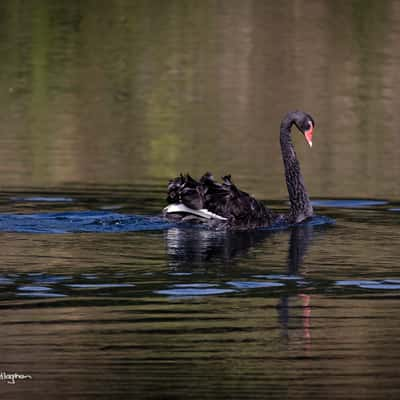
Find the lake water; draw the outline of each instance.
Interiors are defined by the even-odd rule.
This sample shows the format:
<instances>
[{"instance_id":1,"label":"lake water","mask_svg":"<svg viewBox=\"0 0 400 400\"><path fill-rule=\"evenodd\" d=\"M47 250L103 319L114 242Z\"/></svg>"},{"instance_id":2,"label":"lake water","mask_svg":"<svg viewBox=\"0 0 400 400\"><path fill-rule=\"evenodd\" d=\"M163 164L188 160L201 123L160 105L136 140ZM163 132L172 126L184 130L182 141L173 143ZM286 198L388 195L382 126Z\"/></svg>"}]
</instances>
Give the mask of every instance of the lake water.
<instances>
[{"instance_id":1,"label":"lake water","mask_svg":"<svg viewBox=\"0 0 400 400\"><path fill-rule=\"evenodd\" d=\"M122 398L149 399L254 399L259 398L286 399L397 399L400 395L400 261L400 146L399 123L400 1L127 1L4 1L0 4L0 263L0 393L3 399L99 399ZM217 176L232 172L235 182L276 210L287 210L287 196L279 147L279 125L282 115L292 109L303 109L314 116L316 127L312 151L295 131L293 137L307 187L319 217L312 223L285 230L240 232L225 232L175 225L162 219L160 212L165 205L166 182L182 171L198 176L209 169ZM19 373L14 385L9 374Z\"/></svg>"}]
</instances>

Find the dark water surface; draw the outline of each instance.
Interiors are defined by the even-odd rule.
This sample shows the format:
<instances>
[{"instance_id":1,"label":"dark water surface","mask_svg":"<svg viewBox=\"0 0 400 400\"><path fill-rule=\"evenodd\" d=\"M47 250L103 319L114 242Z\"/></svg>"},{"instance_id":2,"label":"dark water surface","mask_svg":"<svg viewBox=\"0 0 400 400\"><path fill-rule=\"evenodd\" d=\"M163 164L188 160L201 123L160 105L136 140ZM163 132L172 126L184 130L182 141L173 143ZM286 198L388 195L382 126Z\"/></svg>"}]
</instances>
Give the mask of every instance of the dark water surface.
<instances>
[{"instance_id":1,"label":"dark water surface","mask_svg":"<svg viewBox=\"0 0 400 400\"><path fill-rule=\"evenodd\" d=\"M400 153L400 79L400 2L387 0L355 1L304 0L294 1L129 1L36 1L2 0L0 10L0 399L262 399L400 399ZM302 109L311 113L316 121L313 149L308 149L298 133L293 138L308 189L319 217L312 223L285 230L230 233L177 226L161 219L167 180L182 171L199 175L210 169L217 177L231 172L236 183L277 210L288 208L277 133L282 115L292 109ZM12 384L5 374L26 374Z\"/></svg>"},{"instance_id":2,"label":"dark water surface","mask_svg":"<svg viewBox=\"0 0 400 400\"><path fill-rule=\"evenodd\" d=\"M23 198L18 194L3 196L0 220L1 272L0 278L1 340L2 368L6 371L32 375L32 380L0 385L0 390L10 399L41 398L43 394L59 398L213 398L339 398L376 399L385 394L391 399L400 395L398 377L400 320L398 306L400 294L399 203L347 200L318 200L318 213L335 219L335 224L318 225L308 224L282 231L222 232L175 226L154 217L162 205L157 188L146 187L147 201L142 214L135 214L129 205L141 203L141 192L130 191L122 205L114 190L92 191L90 201L77 194L31 194ZM107 198L103 203L92 198ZM16 230L10 232L10 221Z\"/></svg>"}]
</instances>

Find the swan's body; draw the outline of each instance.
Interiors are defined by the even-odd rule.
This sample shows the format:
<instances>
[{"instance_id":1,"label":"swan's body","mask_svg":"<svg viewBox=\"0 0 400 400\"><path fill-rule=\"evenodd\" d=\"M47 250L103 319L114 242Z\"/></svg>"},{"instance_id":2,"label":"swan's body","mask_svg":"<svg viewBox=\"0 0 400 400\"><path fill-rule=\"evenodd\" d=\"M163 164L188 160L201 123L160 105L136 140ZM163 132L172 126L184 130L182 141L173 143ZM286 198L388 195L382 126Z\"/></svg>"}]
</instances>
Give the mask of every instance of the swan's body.
<instances>
[{"instance_id":1,"label":"swan's body","mask_svg":"<svg viewBox=\"0 0 400 400\"><path fill-rule=\"evenodd\" d=\"M313 215L313 209L305 187L298 160L291 139L291 128L294 123L303 134L311 147L314 122L312 116L300 111L295 111L287 114L282 121L280 129L280 142L290 203L290 211L288 215L281 215L273 212L247 193L240 190L233 184L230 175L223 177L223 184L215 182L210 173L206 173L198 182L188 175L175 178L169 183L167 201L169 205L164 210L164 214L168 217L185 221L201 222L236 229L250 229L260 227L267 227L277 223L284 222L291 224L302 222Z\"/></svg>"}]
</instances>

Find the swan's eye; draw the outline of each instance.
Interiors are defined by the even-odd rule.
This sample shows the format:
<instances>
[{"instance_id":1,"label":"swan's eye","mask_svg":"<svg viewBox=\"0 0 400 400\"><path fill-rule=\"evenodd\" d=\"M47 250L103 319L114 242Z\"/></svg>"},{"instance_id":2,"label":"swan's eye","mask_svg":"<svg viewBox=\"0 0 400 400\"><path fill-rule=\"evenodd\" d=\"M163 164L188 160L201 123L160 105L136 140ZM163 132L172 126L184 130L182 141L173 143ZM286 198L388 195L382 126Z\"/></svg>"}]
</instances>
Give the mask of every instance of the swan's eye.
<instances>
[{"instance_id":1,"label":"swan's eye","mask_svg":"<svg viewBox=\"0 0 400 400\"><path fill-rule=\"evenodd\" d=\"M314 128L314 125L312 121L310 120L309 120L305 121L305 122L303 131L305 132L309 130Z\"/></svg>"}]
</instances>

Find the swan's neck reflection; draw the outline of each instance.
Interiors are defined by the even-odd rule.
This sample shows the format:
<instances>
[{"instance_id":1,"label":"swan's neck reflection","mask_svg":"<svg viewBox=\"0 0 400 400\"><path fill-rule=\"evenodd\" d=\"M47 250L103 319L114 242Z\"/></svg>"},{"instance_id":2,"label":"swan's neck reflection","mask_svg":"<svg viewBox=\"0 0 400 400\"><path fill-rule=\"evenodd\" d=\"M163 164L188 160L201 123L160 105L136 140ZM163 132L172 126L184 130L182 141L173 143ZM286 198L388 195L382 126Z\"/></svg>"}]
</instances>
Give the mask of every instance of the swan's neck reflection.
<instances>
[{"instance_id":1,"label":"swan's neck reflection","mask_svg":"<svg viewBox=\"0 0 400 400\"><path fill-rule=\"evenodd\" d=\"M292 228L290 236L288 254L287 267L287 271L288 275L294 275L298 274L303 263L304 257L312 240L313 230L313 226L307 224Z\"/></svg>"},{"instance_id":2,"label":"swan's neck reflection","mask_svg":"<svg viewBox=\"0 0 400 400\"><path fill-rule=\"evenodd\" d=\"M290 330L290 313L293 309L297 313L300 307L301 313L302 328L300 328L301 336L305 342L306 350L309 350L311 345L311 332L310 328L311 316L311 296L304 293L298 293L291 296L287 294L282 295L277 306L278 314L278 318L282 328L282 333L289 340L289 332L299 332L299 330ZM290 236L287 263L287 275L298 275L303 264L304 257L312 240L313 232L312 226L308 225L304 225L293 228ZM294 303L293 307L290 303Z\"/></svg>"}]
</instances>

